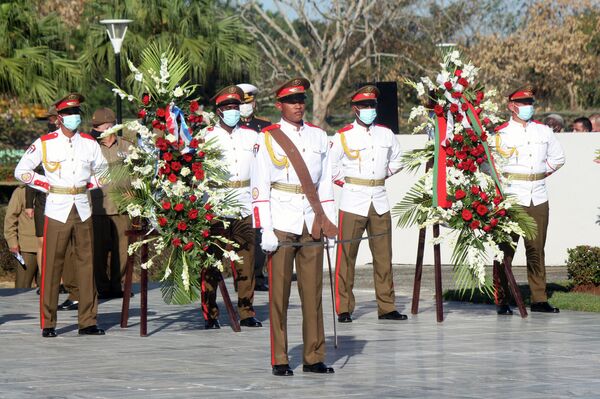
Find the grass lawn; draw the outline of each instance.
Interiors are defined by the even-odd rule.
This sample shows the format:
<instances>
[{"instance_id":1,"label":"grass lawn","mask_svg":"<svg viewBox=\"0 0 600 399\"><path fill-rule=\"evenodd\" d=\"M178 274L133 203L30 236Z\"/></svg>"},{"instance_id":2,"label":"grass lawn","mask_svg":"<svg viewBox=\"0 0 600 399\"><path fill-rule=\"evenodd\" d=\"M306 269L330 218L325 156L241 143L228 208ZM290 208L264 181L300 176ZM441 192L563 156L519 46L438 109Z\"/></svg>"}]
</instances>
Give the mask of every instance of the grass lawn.
<instances>
[{"instance_id":1,"label":"grass lawn","mask_svg":"<svg viewBox=\"0 0 600 399\"><path fill-rule=\"evenodd\" d=\"M567 310L593 312L600 312L600 296L586 293L570 292L572 284L566 280L547 284L547 290L550 303L562 310ZM467 290L462 294L457 290L448 290L444 292L444 299L450 301L458 301L476 303L494 304L493 297L475 290ZM528 285L519 285L520 290L526 304L530 305L530 291ZM513 303L512 305L517 306Z\"/></svg>"}]
</instances>

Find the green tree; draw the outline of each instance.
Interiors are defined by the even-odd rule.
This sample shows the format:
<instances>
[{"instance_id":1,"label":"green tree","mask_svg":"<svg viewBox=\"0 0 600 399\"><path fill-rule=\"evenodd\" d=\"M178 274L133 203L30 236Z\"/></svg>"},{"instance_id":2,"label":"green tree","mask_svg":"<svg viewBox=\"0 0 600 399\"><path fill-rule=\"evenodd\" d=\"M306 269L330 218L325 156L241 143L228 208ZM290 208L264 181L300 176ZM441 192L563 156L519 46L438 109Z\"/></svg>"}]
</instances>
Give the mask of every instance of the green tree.
<instances>
[{"instance_id":1,"label":"green tree","mask_svg":"<svg viewBox=\"0 0 600 399\"><path fill-rule=\"evenodd\" d=\"M196 1L178 0L104 0L95 2L87 2L79 32L82 48L80 59L88 81L86 85L93 93L89 94L105 99L112 98L109 85L104 83L104 78L114 78L114 53L104 27L98 23L101 19L124 18L133 20L128 29L122 51L122 71L125 77L129 73L125 59L129 59L135 64L139 63L141 52L152 41L166 48L172 46L185 55L190 65L189 80L202 86L199 94L208 99L219 86L228 83L238 83L252 75L255 71L257 58L250 38L244 35L242 24L231 8L216 0L200 0Z\"/></svg>"},{"instance_id":2,"label":"green tree","mask_svg":"<svg viewBox=\"0 0 600 399\"><path fill-rule=\"evenodd\" d=\"M7 97L16 97L25 102L37 102L46 105L55 100L60 86L65 86L69 88L76 87L81 77L81 72L76 61L68 59L67 44L68 31L53 14L41 18L37 12L34 2L5 1L0 3L0 95Z\"/></svg>"}]
</instances>

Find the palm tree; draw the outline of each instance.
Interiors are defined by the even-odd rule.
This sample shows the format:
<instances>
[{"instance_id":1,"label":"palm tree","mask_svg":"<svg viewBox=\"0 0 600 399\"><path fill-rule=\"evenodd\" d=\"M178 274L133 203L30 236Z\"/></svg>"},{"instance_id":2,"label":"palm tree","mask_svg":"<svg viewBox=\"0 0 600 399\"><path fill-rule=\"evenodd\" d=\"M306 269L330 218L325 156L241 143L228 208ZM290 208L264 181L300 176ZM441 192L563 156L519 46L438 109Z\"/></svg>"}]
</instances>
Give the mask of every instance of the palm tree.
<instances>
[{"instance_id":1,"label":"palm tree","mask_svg":"<svg viewBox=\"0 0 600 399\"><path fill-rule=\"evenodd\" d=\"M59 20L53 15L40 17L31 2L9 1L0 4L0 95L7 97L18 97L21 101L47 104L55 100L60 90L64 87L65 91L77 85L81 76L77 61L68 59L66 48L66 30Z\"/></svg>"},{"instance_id":2,"label":"palm tree","mask_svg":"<svg viewBox=\"0 0 600 399\"><path fill-rule=\"evenodd\" d=\"M97 22L106 18L126 18L135 21L129 26L122 55L135 64L139 63L141 53L150 42L155 42L163 48L174 47L187 56L190 67L188 79L192 82L202 85L202 94L209 95L214 92L217 84L237 82L255 72L256 58L251 39L245 36L241 22L231 11L216 0L102 0L95 2L88 2L83 16L85 29L80 32L85 34L84 47L80 58L85 74L90 80L90 84L98 83L106 77L112 77L114 69L114 54L104 28ZM123 74L128 75L127 64L123 61Z\"/></svg>"}]
</instances>

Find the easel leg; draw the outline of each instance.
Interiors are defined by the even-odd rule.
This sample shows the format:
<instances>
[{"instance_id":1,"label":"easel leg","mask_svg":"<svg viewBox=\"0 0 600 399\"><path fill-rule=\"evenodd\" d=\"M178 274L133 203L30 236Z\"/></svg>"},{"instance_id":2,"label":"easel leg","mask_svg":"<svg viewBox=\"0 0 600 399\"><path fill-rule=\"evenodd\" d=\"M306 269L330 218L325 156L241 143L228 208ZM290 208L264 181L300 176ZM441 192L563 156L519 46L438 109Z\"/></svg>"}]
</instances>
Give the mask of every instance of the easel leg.
<instances>
[{"instance_id":1,"label":"easel leg","mask_svg":"<svg viewBox=\"0 0 600 399\"><path fill-rule=\"evenodd\" d=\"M435 282L436 309L437 322L443 322L444 317L443 313L442 290L442 281L441 260L441 256L440 245L436 244L434 247L434 260ZM438 224L433 224L433 234L434 238L438 238L440 231Z\"/></svg>"},{"instance_id":2,"label":"easel leg","mask_svg":"<svg viewBox=\"0 0 600 399\"><path fill-rule=\"evenodd\" d=\"M147 299L148 277L148 273L147 269L141 268L141 286L140 290L141 292L141 303L140 332L140 336L144 337L147 336ZM148 244L144 244L141 249L141 264L146 263L148 259Z\"/></svg>"},{"instance_id":3,"label":"easel leg","mask_svg":"<svg viewBox=\"0 0 600 399\"><path fill-rule=\"evenodd\" d=\"M512 272L511 263L511 259L504 257L503 264L504 269L508 282L509 286L518 308L522 318L526 318L528 315L518 286Z\"/></svg>"},{"instance_id":4,"label":"easel leg","mask_svg":"<svg viewBox=\"0 0 600 399\"><path fill-rule=\"evenodd\" d=\"M223 278L221 273L219 273L220 278L219 279L219 286L221 293L231 324L233 331L237 332L241 331L240 325L238 320L238 316L233 306L229 295Z\"/></svg>"},{"instance_id":5,"label":"easel leg","mask_svg":"<svg viewBox=\"0 0 600 399\"><path fill-rule=\"evenodd\" d=\"M415 274L413 290L413 294L412 303L411 313L414 315L418 313L419 304L420 296L420 290L422 278L423 263L425 243L426 233L426 228L421 228L419 232L418 249L417 254Z\"/></svg>"},{"instance_id":6,"label":"easel leg","mask_svg":"<svg viewBox=\"0 0 600 399\"><path fill-rule=\"evenodd\" d=\"M132 279L134 260L134 254L128 256L127 261L125 275L125 279L123 293L123 297L121 315L121 320L120 324L121 328L128 328L128 316L130 304L130 300L132 288ZM128 247L135 241L132 235L128 235Z\"/></svg>"}]
</instances>

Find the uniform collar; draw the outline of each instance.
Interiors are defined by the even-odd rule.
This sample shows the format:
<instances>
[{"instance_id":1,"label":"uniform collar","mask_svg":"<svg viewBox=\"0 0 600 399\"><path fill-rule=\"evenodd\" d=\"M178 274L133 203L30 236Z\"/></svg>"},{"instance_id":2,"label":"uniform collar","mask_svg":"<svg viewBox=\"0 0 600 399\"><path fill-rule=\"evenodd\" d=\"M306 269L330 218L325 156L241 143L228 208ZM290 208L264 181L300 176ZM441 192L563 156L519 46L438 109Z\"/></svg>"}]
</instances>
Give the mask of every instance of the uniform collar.
<instances>
[{"instance_id":1,"label":"uniform collar","mask_svg":"<svg viewBox=\"0 0 600 399\"><path fill-rule=\"evenodd\" d=\"M509 121L509 124L521 128L525 128L529 126L532 122L532 120L526 121L525 127L516 121L511 117Z\"/></svg>"},{"instance_id":2,"label":"uniform collar","mask_svg":"<svg viewBox=\"0 0 600 399\"><path fill-rule=\"evenodd\" d=\"M373 128L374 124L369 125L371 126L365 127L364 127L357 122L355 118L353 125L354 129L358 129L360 131L364 132L368 132Z\"/></svg>"},{"instance_id":3,"label":"uniform collar","mask_svg":"<svg viewBox=\"0 0 600 399\"><path fill-rule=\"evenodd\" d=\"M305 126L304 122L302 121L300 128L298 128L294 125L293 125L282 118L281 119L279 122L279 125L283 128L291 130L295 132L299 132L303 130Z\"/></svg>"}]
</instances>

